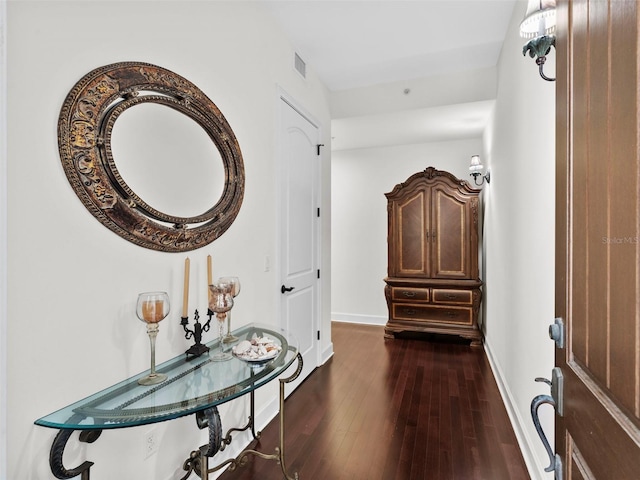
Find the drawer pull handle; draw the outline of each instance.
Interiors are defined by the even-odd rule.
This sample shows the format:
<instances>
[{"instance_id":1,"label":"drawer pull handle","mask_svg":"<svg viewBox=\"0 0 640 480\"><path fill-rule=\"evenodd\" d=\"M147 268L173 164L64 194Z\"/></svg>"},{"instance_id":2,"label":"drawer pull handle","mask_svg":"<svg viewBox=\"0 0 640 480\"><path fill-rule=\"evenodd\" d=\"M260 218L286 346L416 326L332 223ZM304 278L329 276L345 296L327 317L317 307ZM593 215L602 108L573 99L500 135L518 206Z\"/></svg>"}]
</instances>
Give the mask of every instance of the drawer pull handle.
<instances>
[{"instance_id":1,"label":"drawer pull handle","mask_svg":"<svg viewBox=\"0 0 640 480\"><path fill-rule=\"evenodd\" d=\"M449 311L445 313L448 318L452 318L457 317L457 312L452 311Z\"/></svg>"},{"instance_id":2,"label":"drawer pull handle","mask_svg":"<svg viewBox=\"0 0 640 480\"><path fill-rule=\"evenodd\" d=\"M405 309L405 313L408 315L414 315L418 312L416 310L412 309Z\"/></svg>"},{"instance_id":3,"label":"drawer pull handle","mask_svg":"<svg viewBox=\"0 0 640 480\"><path fill-rule=\"evenodd\" d=\"M416 292L404 291L402 293L405 297L409 297L411 298L416 296Z\"/></svg>"},{"instance_id":4,"label":"drawer pull handle","mask_svg":"<svg viewBox=\"0 0 640 480\"><path fill-rule=\"evenodd\" d=\"M452 300L456 299L459 297L455 294L447 294L445 295L447 299Z\"/></svg>"}]
</instances>

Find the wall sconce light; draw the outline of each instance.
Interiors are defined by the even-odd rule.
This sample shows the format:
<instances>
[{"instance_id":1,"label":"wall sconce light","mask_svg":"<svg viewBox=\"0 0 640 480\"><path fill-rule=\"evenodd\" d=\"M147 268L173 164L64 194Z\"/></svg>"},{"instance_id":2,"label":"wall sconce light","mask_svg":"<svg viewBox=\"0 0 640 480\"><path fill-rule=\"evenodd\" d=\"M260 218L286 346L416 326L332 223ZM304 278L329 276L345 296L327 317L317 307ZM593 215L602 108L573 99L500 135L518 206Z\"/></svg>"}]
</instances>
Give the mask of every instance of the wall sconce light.
<instances>
[{"instance_id":1,"label":"wall sconce light","mask_svg":"<svg viewBox=\"0 0 640 480\"><path fill-rule=\"evenodd\" d=\"M474 177L474 182L476 186L482 186L486 179L487 184L491 183L490 182L490 172L488 172L484 175L482 175L483 166L480 162L480 158L479 155L474 155L471 157L471 161L469 169L471 173L469 174ZM477 177L482 176L482 180L479 184L477 181Z\"/></svg>"},{"instance_id":2,"label":"wall sconce light","mask_svg":"<svg viewBox=\"0 0 640 480\"><path fill-rule=\"evenodd\" d=\"M552 45L555 49L556 14L555 10L556 4L556 0L529 0L524 20L520 23L520 34L522 38L530 39L527 44L523 47L523 56L528 52L531 58L537 57L535 62L539 67L540 76L545 80L550 81L555 81L555 78L549 78L543 72L543 67L546 60L546 55L550 52Z\"/></svg>"}]
</instances>

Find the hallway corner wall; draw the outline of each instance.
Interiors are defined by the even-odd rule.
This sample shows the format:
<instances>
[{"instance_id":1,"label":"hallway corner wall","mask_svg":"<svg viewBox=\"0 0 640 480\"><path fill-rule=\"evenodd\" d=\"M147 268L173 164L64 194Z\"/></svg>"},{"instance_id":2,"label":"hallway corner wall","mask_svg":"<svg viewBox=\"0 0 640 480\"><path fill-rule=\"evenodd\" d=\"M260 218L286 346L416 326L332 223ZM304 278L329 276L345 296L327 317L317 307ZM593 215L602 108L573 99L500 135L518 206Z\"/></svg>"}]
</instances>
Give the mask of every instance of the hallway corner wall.
<instances>
[{"instance_id":1,"label":"hallway corner wall","mask_svg":"<svg viewBox=\"0 0 640 480\"><path fill-rule=\"evenodd\" d=\"M484 136L484 154L491 173L491 183L484 191L484 315L485 347L512 421L533 480L550 479L553 475L543 473L548 458L534 428L529 411L530 403L534 396L549 393L548 385L533 381L537 377L550 378L554 362L554 344L548 337L548 326L554 320L555 204L555 84L541 79L535 61L521 53L524 40L520 38L518 29L525 12L526 2L517 2L498 65L498 90L495 110ZM550 408L541 408L540 414L543 427L548 437L553 438L554 411ZM553 77L555 52L552 53L544 69Z\"/></svg>"}]
</instances>

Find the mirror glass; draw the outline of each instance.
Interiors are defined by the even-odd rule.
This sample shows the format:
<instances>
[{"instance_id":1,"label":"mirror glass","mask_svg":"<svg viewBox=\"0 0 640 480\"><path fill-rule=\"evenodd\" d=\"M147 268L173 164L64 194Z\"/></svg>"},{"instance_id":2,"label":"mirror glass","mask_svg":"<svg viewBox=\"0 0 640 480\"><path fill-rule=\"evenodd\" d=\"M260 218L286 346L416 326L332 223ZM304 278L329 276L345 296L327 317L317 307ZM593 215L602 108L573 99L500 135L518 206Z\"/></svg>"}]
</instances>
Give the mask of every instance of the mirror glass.
<instances>
[{"instance_id":1,"label":"mirror glass","mask_svg":"<svg viewBox=\"0 0 640 480\"><path fill-rule=\"evenodd\" d=\"M148 205L166 214L182 217L193 217L203 213L216 204L224 190L225 172L221 154L203 128L191 118L163 104L141 103L124 111L114 124L111 136L111 148L116 167L125 183Z\"/></svg>"}]
</instances>

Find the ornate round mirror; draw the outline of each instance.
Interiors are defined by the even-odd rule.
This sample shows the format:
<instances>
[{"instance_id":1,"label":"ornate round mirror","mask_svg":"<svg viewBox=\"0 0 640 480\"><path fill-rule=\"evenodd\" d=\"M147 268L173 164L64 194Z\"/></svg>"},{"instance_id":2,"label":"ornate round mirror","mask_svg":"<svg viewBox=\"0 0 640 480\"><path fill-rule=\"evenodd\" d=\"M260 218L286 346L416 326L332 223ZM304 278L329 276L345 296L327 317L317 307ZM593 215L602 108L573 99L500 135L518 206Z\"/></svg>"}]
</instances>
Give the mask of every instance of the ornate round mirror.
<instances>
[{"instance_id":1,"label":"ornate round mirror","mask_svg":"<svg viewBox=\"0 0 640 480\"><path fill-rule=\"evenodd\" d=\"M218 108L193 84L171 71L147 63L127 62L100 67L85 75L68 94L61 111L58 126L59 151L64 169L72 187L87 209L103 224L122 237L140 246L161 251L178 252L192 250L209 244L228 229L238 214L244 194L244 168L239 146L231 128Z\"/></svg>"}]
</instances>

